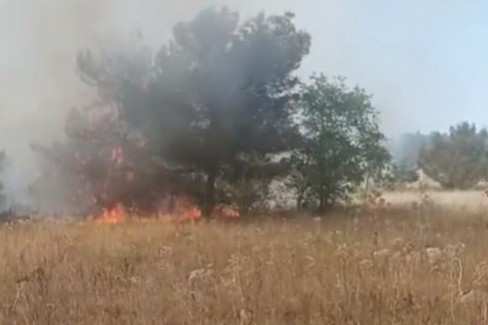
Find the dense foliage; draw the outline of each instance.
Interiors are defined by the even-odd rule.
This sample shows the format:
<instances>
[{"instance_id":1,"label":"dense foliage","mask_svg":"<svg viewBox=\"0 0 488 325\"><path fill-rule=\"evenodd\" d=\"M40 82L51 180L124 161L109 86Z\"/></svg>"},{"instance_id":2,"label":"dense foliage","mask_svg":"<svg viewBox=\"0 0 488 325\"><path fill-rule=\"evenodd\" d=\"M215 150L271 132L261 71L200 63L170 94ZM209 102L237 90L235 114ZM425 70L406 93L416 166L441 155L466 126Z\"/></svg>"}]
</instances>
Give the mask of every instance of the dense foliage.
<instances>
[{"instance_id":1,"label":"dense foliage","mask_svg":"<svg viewBox=\"0 0 488 325\"><path fill-rule=\"evenodd\" d=\"M68 140L53 147L37 147L45 166L44 178L52 180L48 172L75 174L69 177L60 176L56 182L77 181L62 185L72 190L63 192L70 200L80 202L75 193L82 187L95 206L117 201L131 206L146 207L169 195L186 195L201 207L208 216L217 203L235 203L243 213L250 211L267 197L271 181L286 175L304 178L302 184L294 183L300 197L307 193L307 200L319 200L321 209L343 197L368 174L380 169L389 158L383 146L384 135L378 129L377 113L370 103L370 98L361 88L347 89L343 82L330 82L324 77L314 78L314 84L302 87L295 73L308 53L311 43L310 34L295 28L293 14L267 16L262 13L241 23L238 13L211 8L201 11L192 21L179 23L174 27L172 40L153 55L150 50L136 44L122 52L94 54L90 51L79 52L78 70L83 81L97 89L100 101L88 111L77 111L86 117L73 118L69 125L88 117L91 122L82 127L83 133L68 131ZM112 148L119 148L123 159L114 175ZM103 126L96 120L102 118L111 120L112 127ZM130 139L139 139L144 145L126 144ZM37 193L41 193L43 181L39 181ZM108 194L106 187L119 189ZM97 137L85 137L87 133L96 133ZM138 205L143 196L147 202ZM109 114L96 114L102 109ZM109 133L98 132L101 127ZM75 186L78 181L85 186ZM124 187L123 195L118 192Z\"/></svg>"},{"instance_id":2,"label":"dense foliage","mask_svg":"<svg viewBox=\"0 0 488 325\"><path fill-rule=\"evenodd\" d=\"M385 136L379 131L377 111L370 102L370 96L361 88L348 89L342 78L331 80L322 75L312 78L312 83L303 87L302 95L298 105L301 118L300 124L303 136L302 146L295 151L293 156L294 166L292 185L294 184L299 194L299 206L311 201L318 203L318 207L321 211L339 200L347 199L348 195L362 183L366 175L378 175L390 158L388 151L384 148Z\"/></svg>"},{"instance_id":3,"label":"dense foliage","mask_svg":"<svg viewBox=\"0 0 488 325\"><path fill-rule=\"evenodd\" d=\"M454 126L450 127L449 132L444 134L438 132L434 133L430 136L429 144L422 150L419 162L421 167L425 174L441 184L444 188L451 189L464 189L471 188L476 185L479 181L486 179L488 168L488 134L485 129L477 130L475 125L464 122Z\"/></svg>"}]
</instances>

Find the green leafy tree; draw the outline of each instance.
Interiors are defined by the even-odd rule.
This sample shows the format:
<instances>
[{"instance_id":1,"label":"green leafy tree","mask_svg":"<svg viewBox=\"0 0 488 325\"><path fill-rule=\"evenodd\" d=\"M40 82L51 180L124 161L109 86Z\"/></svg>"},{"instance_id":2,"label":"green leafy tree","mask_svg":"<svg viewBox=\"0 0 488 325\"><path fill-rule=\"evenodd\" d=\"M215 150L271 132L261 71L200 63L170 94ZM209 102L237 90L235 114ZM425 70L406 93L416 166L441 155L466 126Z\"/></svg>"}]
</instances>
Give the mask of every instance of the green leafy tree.
<instances>
[{"instance_id":1,"label":"green leafy tree","mask_svg":"<svg viewBox=\"0 0 488 325\"><path fill-rule=\"evenodd\" d=\"M438 182L446 189L466 189L474 187L479 181L486 178L488 166L488 134L486 129L477 130L476 125L464 122L450 128L448 134L436 133L431 134L429 143L422 151L420 157L420 166L426 175Z\"/></svg>"},{"instance_id":2,"label":"green leafy tree","mask_svg":"<svg viewBox=\"0 0 488 325\"><path fill-rule=\"evenodd\" d=\"M400 183L410 183L415 182L419 179L419 175L417 171L416 165L408 165L404 163L393 164L392 172L395 182Z\"/></svg>"},{"instance_id":3,"label":"green leafy tree","mask_svg":"<svg viewBox=\"0 0 488 325\"><path fill-rule=\"evenodd\" d=\"M398 163L391 162L384 172L381 181L382 188L390 190L394 190L400 188L406 184L410 183L415 182L420 178L417 168L404 164L404 162Z\"/></svg>"},{"instance_id":4,"label":"green leafy tree","mask_svg":"<svg viewBox=\"0 0 488 325\"><path fill-rule=\"evenodd\" d=\"M294 74L310 47L310 36L293 25L293 14L267 16L262 14L241 23L238 14L224 9L209 8L200 12L193 20L177 24L173 30L173 39L159 50L153 61L150 55L139 56L140 60L120 60L95 58L88 52L80 53L78 65L83 80L98 87L104 96L116 102L122 118L145 137L152 152L163 160L180 166L188 176L194 178L201 186L194 187L192 194L208 216L218 201L232 200L244 202L248 205L251 196L242 194L249 191L223 191L229 188L263 188L258 183L281 170L281 162L272 161L273 156L297 144L298 132L290 117L293 112L289 102L297 96L298 79ZM224 193L240 193L230 197Z\"/></svg>"},{"instance_id":5,"label":"green leafy tree","mask_svg":"<svg viewBox=\"0 0 488 325\"><path fill-rule=\"evenodd\" d=\"M314 77L312 83L304 86L301 98L298 104L301 110L301 121L303 137L302 148L294 152L292 159L295 169L291 180L298 194L298 204L302 206L308 202L317 202L319 210L323 210L340 200L347 199L349 194L367 177L373 177L379 175L390 158L388 151L384 146L385 138L379 129L377 112L370 102L370 96L366 94L364 90L357 87L353 89L346 87L343 77L331 80L323 76Z\"/></svg>"}]
</instances>

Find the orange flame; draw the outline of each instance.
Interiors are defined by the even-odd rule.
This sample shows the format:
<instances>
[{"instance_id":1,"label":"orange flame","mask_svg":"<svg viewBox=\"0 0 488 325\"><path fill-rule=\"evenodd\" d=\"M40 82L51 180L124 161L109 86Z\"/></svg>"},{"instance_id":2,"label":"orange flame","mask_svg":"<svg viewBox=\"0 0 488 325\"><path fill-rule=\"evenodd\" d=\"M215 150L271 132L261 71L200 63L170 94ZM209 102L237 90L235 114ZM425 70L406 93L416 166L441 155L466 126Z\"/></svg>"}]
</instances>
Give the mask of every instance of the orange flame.
<instances>
[{"instance_id":1,"label":"orange flame","mask_svg":"<svg viewBox=\"0 0 488 325\"><path fill-rule=\"evenodd\" d=\"M161 213L159 216L171 222L192 222L200 220L202 217L202 210L198 207L187 197L183 197L180 202L181 202L179 211L171 214ZM102 215L94 220L96 224L118 224L126 221L126 212L121 204L117 204L116 206L110 209L104 209ZM213 214L215 217L229 219L236 219L240 217L238 209L228 205L220 204L214 208ZM143 222L143 219L139 220Z\"/></svg>"},{"instance_id":2,"label":"orange flame","mask_svg":"<svg viewBox=\"0 0 488 325\"><path fill-rule=\"evenodd\" d=\"M124 161L124 157L122 149L120 146L117 146L113 148L111 154L111 159L114 163L117 167L118 166L122 165Z\"/></svg>"},{"instance_id":3,"label":"orange flame","mask_svg":"<svg viewBox=\"0 0 488 325\"><path fill-rule=\"evenodd\" d=\"M100 224L117 224L123 222L125 219L125 212L123 207L121 204L117 204L116 206L110 209L104 209L104 210L100 218L95 219L95 223Z\"/></svg>"},{"instance_id":4,"label":"orange flame","mask_svg":"<svg viewBox=\"0 0 488 325\"><path fill-rule=\"evenodd\" d=\"M201 218L202 217L202 213L201 209L194 205L191 200L187 197L183 197L183 207L182 220L185 221L195 221Z\"/></svg>"}]
</instances>

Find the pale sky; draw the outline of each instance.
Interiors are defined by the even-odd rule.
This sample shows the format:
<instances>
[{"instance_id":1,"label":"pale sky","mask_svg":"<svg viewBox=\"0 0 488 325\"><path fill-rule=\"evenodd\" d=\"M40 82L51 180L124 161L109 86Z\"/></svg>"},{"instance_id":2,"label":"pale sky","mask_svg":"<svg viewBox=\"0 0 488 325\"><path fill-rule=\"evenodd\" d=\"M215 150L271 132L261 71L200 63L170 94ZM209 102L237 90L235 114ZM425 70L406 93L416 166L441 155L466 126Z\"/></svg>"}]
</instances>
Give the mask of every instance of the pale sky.
<instances>
[{"instance_id":1,"label":"pale sky","mask_svg":"<svg viewBox=\"0 0 488 325\"><path fill-rule=\"evenodd\" d=\"M269 13L282 13L289 10L295 12L297 26L312 33L312 51L304 62L300 74L305 77L314 72L346 76L350 85L360 85L373 95L373 102L382 113L382 128L389 136L408 131L446 130L449 125L466 119L482 126L488 125L488 116L485 112L488 100L488 2L480 0L394 0L193 0L0 0L0 85L2 92L0 99L0 143L20 165L29 163L28 143L34 140L46 141L63 132L63 112L87 100L87 96L79 87L75 73L75 55L80 48L106 44L108 40L122 40L140 30L148 43L155 49L166 41L175 22L189 19L199 10L209 4L225 4L231 9L239 10L244 18L263 10Z\"/></svg>"}]
</instances>

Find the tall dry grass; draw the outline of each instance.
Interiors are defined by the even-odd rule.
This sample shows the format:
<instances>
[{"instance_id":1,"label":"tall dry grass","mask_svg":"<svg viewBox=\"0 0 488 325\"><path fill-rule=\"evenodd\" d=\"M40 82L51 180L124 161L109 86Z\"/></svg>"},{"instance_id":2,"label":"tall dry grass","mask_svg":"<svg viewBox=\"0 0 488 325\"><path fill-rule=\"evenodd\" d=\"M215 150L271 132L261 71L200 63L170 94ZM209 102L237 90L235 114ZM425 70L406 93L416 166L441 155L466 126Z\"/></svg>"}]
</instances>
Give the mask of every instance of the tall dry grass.
<instances>
[{"instance_id":1,"label":"tall dry grass","mask_svg":"<svg viewBox=\"0 0 488 325\"><path fill-rule=\"evenodd\" d=\"M320 221L307 219L257 221L241 224L200 223L196 225L170 225L156 222L103 226L79 223L49 223L8 226L0 228L0 324L482 324L488 321L488 253L488 222L482 215L459 218L452 214L431 210L423 212L404 210L352 216L331 216Z\"/></svg>"},{"instance_id":2,"label":"tall dry grass","mask_svg":"<svg viewBox=\"0 0 488 325\"><path fill-rule=\"evenodd\" d=\"M443 207L444 209L468 212L477 212L488 211L488 198L486 193L481 190L454 190L450 191L444 190L431 190L426 192L415 190L403 190L397 191L384 192L384 198L393 205L407 207L420 200L421 200L422 195L427 194L432 201L438 206Z\"/></svg>"}]
</instances>

